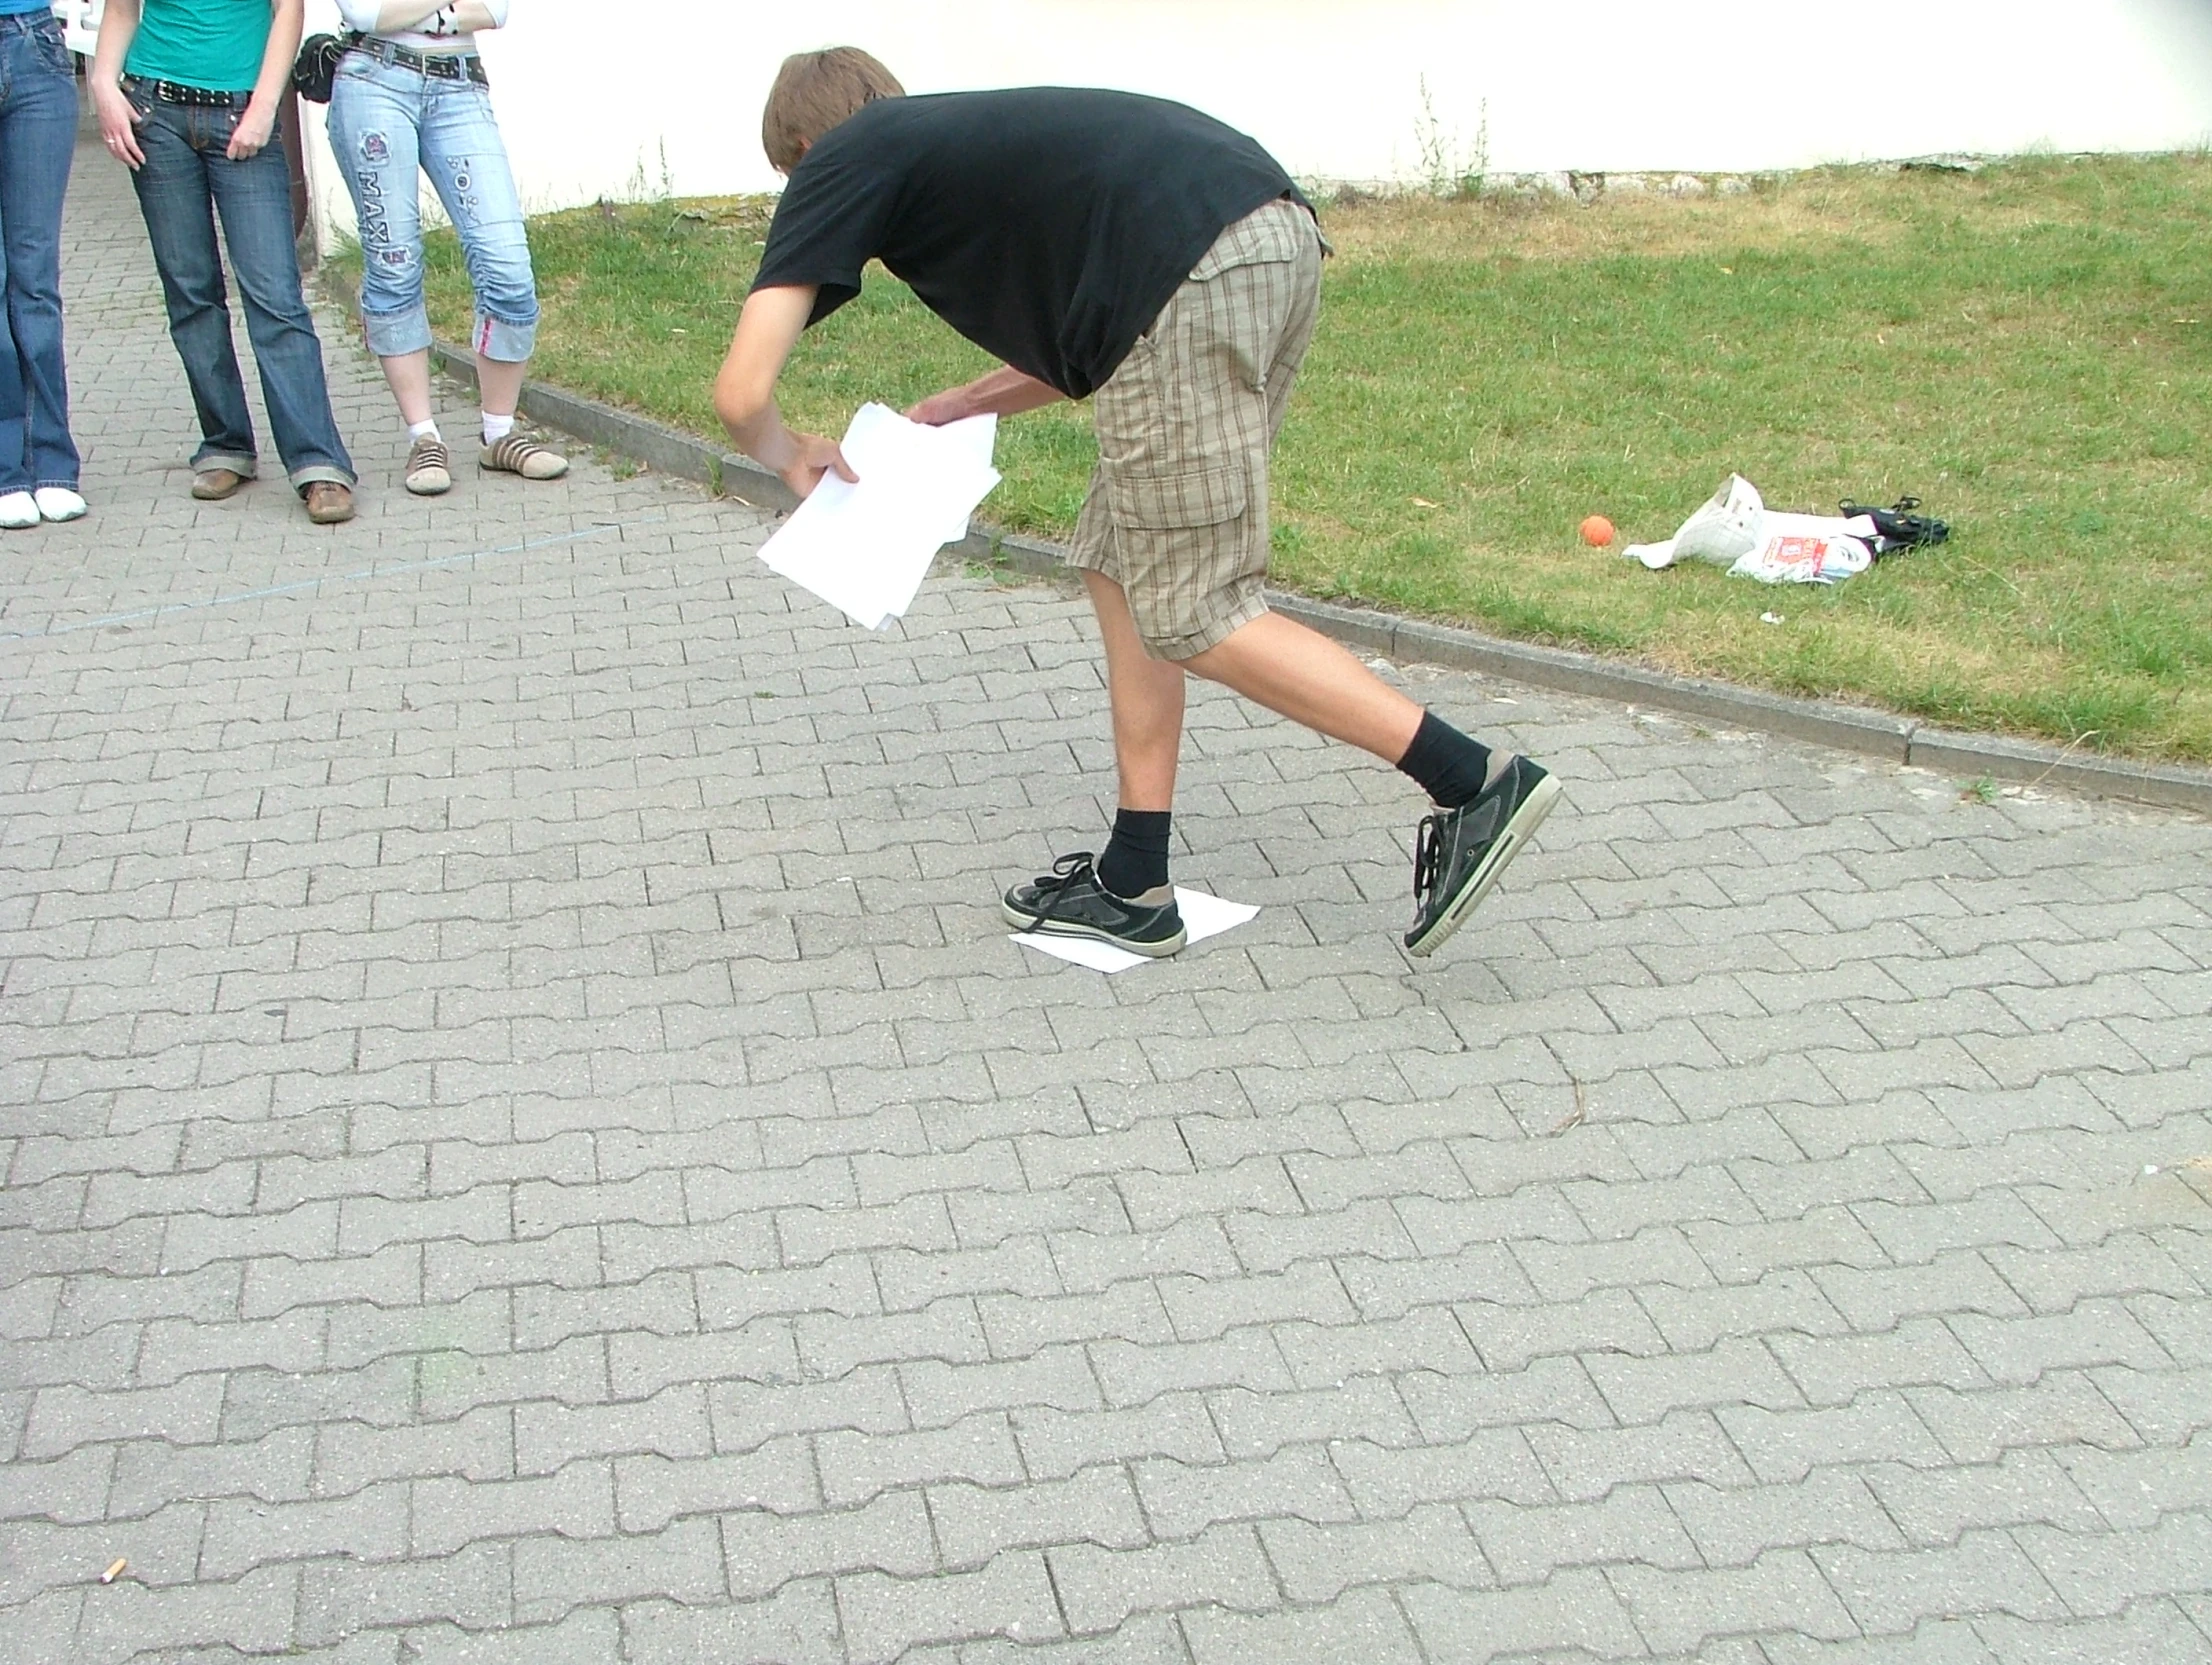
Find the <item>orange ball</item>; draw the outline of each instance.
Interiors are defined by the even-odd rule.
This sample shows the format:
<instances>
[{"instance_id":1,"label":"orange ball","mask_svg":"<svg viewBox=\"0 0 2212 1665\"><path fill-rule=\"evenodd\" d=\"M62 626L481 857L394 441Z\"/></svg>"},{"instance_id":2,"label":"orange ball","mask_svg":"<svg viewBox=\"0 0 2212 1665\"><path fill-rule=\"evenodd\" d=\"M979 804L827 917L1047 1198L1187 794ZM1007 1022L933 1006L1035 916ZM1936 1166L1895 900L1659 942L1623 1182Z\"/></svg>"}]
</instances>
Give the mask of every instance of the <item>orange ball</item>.
<instances>
[{"instance_id":1,"label":"orange ball","mask_svg":"<svg viewBox=\"0 0 2212 1665\"><path fill-rule=\"evenodd\" d=\"M1613 541L1615 536L1615 526L1606 516L1593 514L1582 520L1579 530L1584 542L1594 547L1606 547Z\"/></svg>"}]
</instances>

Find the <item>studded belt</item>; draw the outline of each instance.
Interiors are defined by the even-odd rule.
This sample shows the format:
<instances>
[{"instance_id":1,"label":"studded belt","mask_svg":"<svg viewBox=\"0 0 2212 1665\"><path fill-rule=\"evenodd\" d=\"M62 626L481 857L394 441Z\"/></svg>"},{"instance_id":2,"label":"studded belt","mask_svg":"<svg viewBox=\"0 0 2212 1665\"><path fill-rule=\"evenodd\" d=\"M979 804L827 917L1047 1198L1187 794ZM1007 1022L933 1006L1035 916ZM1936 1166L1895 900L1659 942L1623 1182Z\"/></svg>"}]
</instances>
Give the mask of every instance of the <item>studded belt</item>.
<instances>
[{"instance_id":1,"label":"studded belt","mask_svg":"<svg viewBox=\"0 0 2212 1665\"><path fill-rule=\"evenodd\" d=\"M488 76L481 58L474 54L423 53L388 41L362 39L353 43L350 49L373 56L386 63L418 72L429 78L457 81L466 80L481 86L488 86Z\"/></svg>"},{"instance_id":2,"label":"studded belt","mask_svg":"<svg viewBox=\"0 0 2212 1665\"><path fill-rule=\"evenodd\" d=\"M245 103L251 96L250 92L232 92L201 88L160 80L149 80L133 77L134 82L146 95L159 102L175 105L199 107L226 108Z\"/></svg>"}]
</instances>

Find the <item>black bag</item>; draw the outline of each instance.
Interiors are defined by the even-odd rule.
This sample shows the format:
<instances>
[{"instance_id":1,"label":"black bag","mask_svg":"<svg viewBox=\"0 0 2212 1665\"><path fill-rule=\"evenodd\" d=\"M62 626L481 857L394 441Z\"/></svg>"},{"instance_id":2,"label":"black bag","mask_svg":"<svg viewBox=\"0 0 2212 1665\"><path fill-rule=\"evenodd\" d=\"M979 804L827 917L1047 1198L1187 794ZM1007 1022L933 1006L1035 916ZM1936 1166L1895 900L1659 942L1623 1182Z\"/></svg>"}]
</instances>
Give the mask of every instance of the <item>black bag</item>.
<instances>
[{"instance_id":1,"label":"black bag","mask_svg":"<svg viewBox=\"0 0 2212 1665\"><path fill-rule=\"evenodd\" d=\"M1914 513L1921 505L1917 497L1901 497L1890 509L1860 505L1846 500L1839 510L1847 519L1864 515L1874 521L1877 535L1872 541L1872 552L1879 558L1899 550L1943 543L1949 538L1950 528L1944 521Z\"/></svg>"},{"instance_id":2,"label":"black bag","mask_svg":"<svg viewBox=\"0 0 2212 1665\"><path fill-rule=\"evenodd\" d=\"M342 36L319 33L304 39L291 72L290 83L300 98L326 105L332 97L335 76L340 60L360 38L359 33L349 32Z\"/></svg>"}]
</instances>

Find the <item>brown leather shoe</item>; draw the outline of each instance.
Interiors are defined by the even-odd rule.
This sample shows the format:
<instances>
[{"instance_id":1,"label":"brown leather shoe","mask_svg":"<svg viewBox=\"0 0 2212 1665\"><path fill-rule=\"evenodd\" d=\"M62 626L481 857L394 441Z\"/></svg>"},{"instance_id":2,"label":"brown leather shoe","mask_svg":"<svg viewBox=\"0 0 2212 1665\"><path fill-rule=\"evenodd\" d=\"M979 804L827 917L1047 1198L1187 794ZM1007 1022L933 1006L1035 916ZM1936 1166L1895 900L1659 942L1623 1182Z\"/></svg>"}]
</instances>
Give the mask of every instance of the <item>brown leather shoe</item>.
<instances>
[{"instance_id":1,"label":"brown leather shoe","mask_svg":"<svg viewBox=\"0 0 2212 1665\"><path fill-rule=\"evenodd\" d=\"M245 477L228 468L216 467L195 473L190 490L192 498L205 501L220 501L233 496L245 482Z\"/></svg>"},{"instance_id":2,"label":"brown leather shoe","mask_svg":"<svg viewBox=\"0 0 2212 1665\"><path fill-rule=\"evenodd\" d=\"M349 487L341 483L329 481L316 481L309 484L304 494L307 516L313 523L323 525L343 523L353 518L355 511L352 493Z\"/></svg>"}]
</instances>

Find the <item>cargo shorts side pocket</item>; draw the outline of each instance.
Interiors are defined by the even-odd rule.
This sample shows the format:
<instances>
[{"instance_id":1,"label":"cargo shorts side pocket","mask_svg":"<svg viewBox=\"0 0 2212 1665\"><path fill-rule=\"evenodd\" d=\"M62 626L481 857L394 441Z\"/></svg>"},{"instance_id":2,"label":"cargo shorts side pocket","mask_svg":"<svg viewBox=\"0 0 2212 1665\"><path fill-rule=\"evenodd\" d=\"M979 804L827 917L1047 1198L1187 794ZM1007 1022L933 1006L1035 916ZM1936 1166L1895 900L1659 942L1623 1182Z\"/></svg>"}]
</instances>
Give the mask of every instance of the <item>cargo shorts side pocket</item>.
<instances>
[{"instance_id":1,"label":"cargo shorts side pocket","mask_svg":"<svg viewBox=\"0 0 2212 1665\"><path fill-rule=\"evenodd\" d=\"M1108 503L1114 530L1115 568L1139 632L1148 646L1175 658L1217 640L1219 624L1248 614L1248 593L1265 567L1264 552L1254 556L1247 470L1235 465L1168 471L1109 467L1104 471Z\"/></svg>"},{"instance_id":2,"label":"cargo shorts side pocket","mask_svg":"<svg viewBox=\"0 0 2212 1665\"><path fill-rule=\"evenodd\" d=\"M1215 526L1243 515L1248 500L1244 469L1230 466L1165 471L1107 465L1109 496L1117 526L1164 532L1200 529Z\"/></svg>"}]
</instances>

